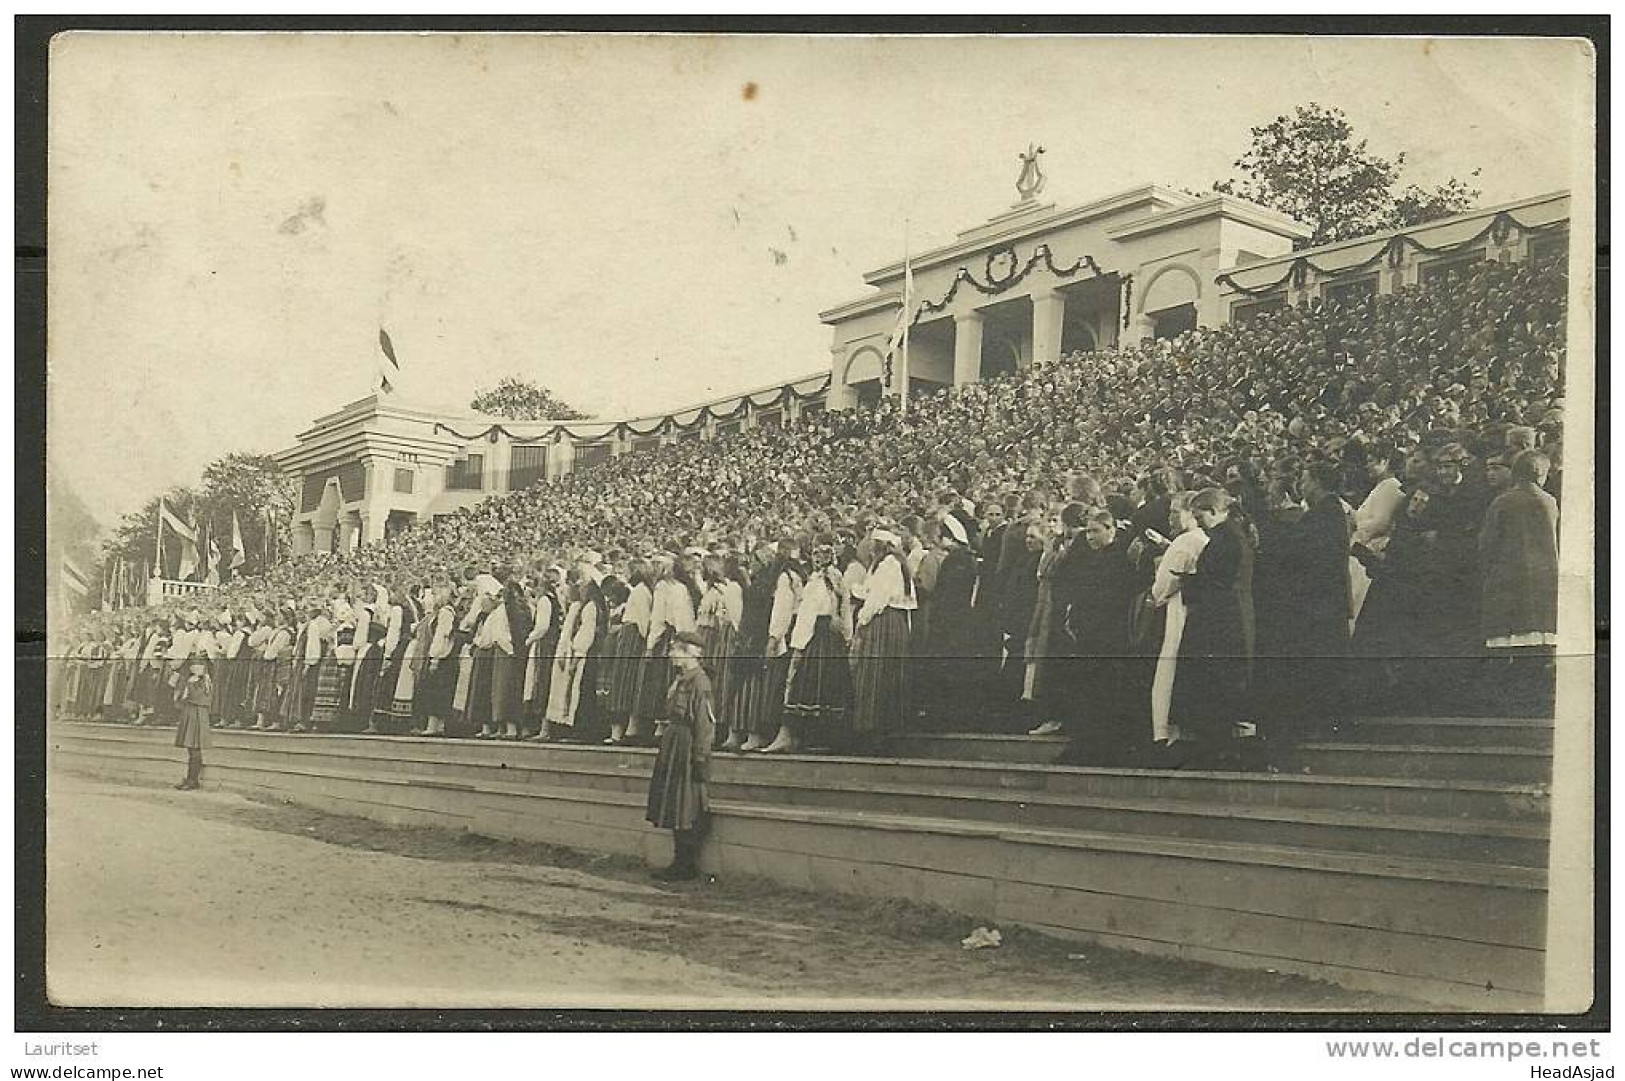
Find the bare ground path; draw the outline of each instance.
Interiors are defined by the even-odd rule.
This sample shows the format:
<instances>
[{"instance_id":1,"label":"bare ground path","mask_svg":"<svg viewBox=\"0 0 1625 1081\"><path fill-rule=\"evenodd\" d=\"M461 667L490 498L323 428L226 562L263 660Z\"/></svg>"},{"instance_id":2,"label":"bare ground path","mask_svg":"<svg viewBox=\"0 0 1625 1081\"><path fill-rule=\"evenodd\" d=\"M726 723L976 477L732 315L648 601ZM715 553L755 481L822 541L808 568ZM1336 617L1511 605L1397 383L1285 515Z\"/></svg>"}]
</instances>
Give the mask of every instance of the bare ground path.
<instances>
[{"instance_id":1,"label":"bare ground path","mask_svg":"<svg viewBox=\"0 0 1625 1081\"><path fill-rule=\"evenodd\" d=\"M652 1006L761 1009L827 1004L853 1008L1135 1009L1139 1008L1377 1010L1418 1008L1415 1003L1350 992L1290 976L1242 972L1060 942L1006 928L1001 948L965 952L958 943L975 923L934 909L810 894L752 881L659 886L633 861L486 840L448 831L403 829L225 794L118 784L59 772L50 777L47 866L47 967L51 1000L63 1005L541 1007Z\"/></svg>"}]
</instances>

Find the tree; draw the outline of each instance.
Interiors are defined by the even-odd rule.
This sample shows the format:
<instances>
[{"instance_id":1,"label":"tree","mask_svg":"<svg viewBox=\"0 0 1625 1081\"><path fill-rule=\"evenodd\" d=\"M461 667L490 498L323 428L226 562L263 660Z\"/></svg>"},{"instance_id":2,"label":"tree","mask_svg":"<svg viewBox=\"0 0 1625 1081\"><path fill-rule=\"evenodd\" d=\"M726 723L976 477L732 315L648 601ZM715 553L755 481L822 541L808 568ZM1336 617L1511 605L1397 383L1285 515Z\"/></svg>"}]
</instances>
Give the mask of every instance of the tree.
<instances>
[{"instance_id":1,"label":"tree","mask_svg":"<svg viewBox=\"0 0 1625 1081\"><path fill-rule=\"evenodd\" d=\"M530 381L517 376L505 376L490 388L480 391L469 405L475 411L511 420L550 420L561 421L590 419L590 415L577 410L555 397L552 392Z\"/></svg>"},{"instance_id":2,"label":"tree","mask_svg":"<svg viewBox=\"0 0 1625 1081\"><path fill-rule=\"evenodd\" d=\"M1236 195L1286 213L1313 229L1303 246L1313 246L1424 222L1470 209L1481 193L1456 177L1429 191L1413 183L1396 193L1406 159L1404 152L1389 160L1370 152L1364 139L1358 139L1343 111L1310 103L1251 131L1252 141L1246 153L1233 164L1241 176L1214 183L1214 191Z\"/></svg>"},{"instance_id":3,"label":"tree","mask_svg":"<svg viewBox=\"0 0 1625 1081\"><path fill-rule=\"evenodd\" d=\"M290 529L295 508L295 483L270 456L235 452L215 460L203 469L199 519L209 538L214 538L228 567L231 559L231 531L234 512L240 525L245 551L245 564L238 573L258 573L280 554L290 551ZM221 577L228 577L223 567Z\"/></svg>"}]
</instances>

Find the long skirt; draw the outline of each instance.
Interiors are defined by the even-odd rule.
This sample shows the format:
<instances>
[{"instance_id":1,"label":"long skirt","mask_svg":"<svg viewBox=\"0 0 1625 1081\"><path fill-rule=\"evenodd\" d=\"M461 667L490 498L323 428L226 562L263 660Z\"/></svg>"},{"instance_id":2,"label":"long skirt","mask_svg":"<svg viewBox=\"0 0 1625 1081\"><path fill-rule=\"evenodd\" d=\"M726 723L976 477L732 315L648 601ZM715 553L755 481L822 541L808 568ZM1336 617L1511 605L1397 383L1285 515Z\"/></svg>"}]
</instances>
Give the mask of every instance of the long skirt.
<instances>
[{"instance_id":1,"label":"long skirt","mask_svg":"<svg viewBox=\"0 0 1625 1081\"><path fill-rule=\"evenodd\" d=\"M125 701L127 697L131 662L119 658L109 665L109 674L102 700L103 711L108 717L123 713Z\"/></svg>"},{"instance_id":2,"label":"long skirt","mask_svg":"<svg viewBox=\"0 0 1625 1081\"><path fill-rule=\"evenodd\" d=\"M372 726L386 732L395 732L400 727L394 710L394 691L399 682L399 674L403 661L398 655L383 662L374 680L373 700L371 718ZM410 717L410 703L407 703L406 716Z\"/></svg>"},{"instance_id":3,"label":"long skirt","mask_svg":"<svg viewBox=\"0 0 1625 1081\"><path fill-rule=\"evenodd\" d=\"M316 729L334 730L338 724L340 715L348 690L354 662L342 662L335 656L330 655L322 660L318 666L314 702L310 717L310 728Z\"/></svg>"},{"instance_id":4,"label":"long skirt","mask_svg":"<svg viewBox=\"0 0 1625 1081\"><path fill-rule=\"evenodd\" d=\"M59 661L64 667L59 688L57 706L58 712L68 716L76 716L79 711L82 679L87 670L83 662L76 660Z\"/></svg>"},{"instance_id":5,"label":"long skirt","mask_svg":"<svg viewBox=\"0 0 1625 1081\"><path fill-rule=\"evenodd\" d=\"M134 666L128 686L126 704L137 710L151 705L153 689L157 681L155 668L141 662L134 662Z\"/></svg>"},{"instance_id":6,"label":"long skirt","mask_svg":"<svg viewBox=\"0 0 1625 1081\"><path fill-rule=\"evenodd\" d=\"M385 659L381 647L372 650L354 666L354 673L349 693L344 726L346 730L358 730L374 725L374 712L377 700L378 683Z\"/></svg>"},{"instance_id":7,"label":"long skirt","mask_svg":"<svg viewBox=\"0 0 1625 1081\"><path fill-rule=\"evenodd\" d=\"M182 703L179 712L179 722L174 739L174 746L200 750L207 748L210 742L209 706L204 704Z\"/></svg>"},{"instance_id":8,"label":"long skirt","mask_svg":"<svg viewBox=\"0 0 1625 1081\"><path fill-rule=\"evenodd\" d=\"M1186 608L1181 597L1176 594L1167 604L1163 637L1156 664L1152 688L1152 739L1158 741L1166 741L1178 735L1171 721L1173 690L1179 661L1180 645L1186 620Z\"/></svg>"},{"instance_id":9,"label":"long skirt","mask_svg":"<svg viewBox=\"0 0 1625 1081\"><path fill-rule=\"evenodd\" d=\"M697 827L708 809L708 788L705 778L699 775L694 756L694 731L686 721L669 724L663 736L652 773L647 803L646 819L657 828L689 830Z\"/></svg>"},{"instance_id":10,"label":"long skirt","mask_svg":"<svg viewBox=\"0 0 1625 1081\"><path fill-rule=\"evenodd\" d=\"M539 722L547 713L556 667L557 640L543 640L533 643L526 659L523 680L523 702L521 708L521 717L533 727L539 727Z\"/></svg>"},{"instance_id":11,"label":"long skirt","mask_svg":"<svg viewBox=\"0 0 1625 1081\"><path fill-rule=\"evenodd\" d=\"M472 659L473 648L465 645L451 656L441 662L442 669L449 664L453 672L449 714L467 713L473 668Z\"/></svg>"},{"instance_id":12,"label":"long skirt","mask_svg":"<svg viewBox=\"0 0 1625 1081\"><path fill-rule=\"evenodd\" d=\"M464 708L464 721L470 728L483 728L493 722L492 699L494 648L474 648L471 652L470 671L466 702Z\"/></svg>"},{"instance_id":13,"label":"long skirt","mask_svg":"<svg viewBox=\"0 0 1625 1081\"><path fill-rule=\"evenodd\" d=\"M660 637L653 648L641 662L638 669L638 687L633 715L634 720L649 721L661 719L665 709L666 695L673 677L669 653L672 632L668 629Z\"/></svg>"},{"instance_id":14,"label":"long skirt","mask_svg":"<svg viewBox=\"0 0 1625 1081\"><path fill-rule=\"evenodd\" d=\"M87 668L78 688L77 714L84 717L93 717L99 714L105 692L108 673L105 663L101 667Z\"/></svg>"},{"instance_id":15,"label":"long skirt","mask_svg":"<svg viewBox=\"0 0 1625 1081\"><path fill-rule=\"evenodd\" d=\"M416 674L412 706L412 715L414 722L420 725L430 717L446 720L452 712L455 690L459 675L460 667L455 656L437 660L425 660Z\"/></svg>"},{"instance_id":16,"label":"long skirt","mask_svg":"<svg viewBox=\"0 0 1625 1081\"><path fill-rule=\"evenodd\" d=\"M785 689L790 667L790 654L760 660L738 659L734 666L733 689L723 708L723 722L735 732L747 732L761 739L772 739L785 719Z\"/></svg>"},{"instance_id":17,"label":"long skirt","mask_svg":"<svg viewBox=\"0 0 1625 1081\"><path fill-rule=\"evenodd\" d=\"M524 661L495 648L491 655L491 684L490 697L492 722L498 726L517 725L520 721L523 672Z\"/></svg>"},{"instance_id":18,"label":"long skirt","mask_svg":"<svg viewBox=\"0 0 1625 1081\"><path fill-rule=\"evenodd\" d=\"M549 700L547 704L545 716L550 725L573 727L576 721L586 672L585 658L569 656L559 658L552 667Z\"/></svg>"},{"instance_id":19,"label":"long skirt","mask_svg":"<svg viewBox=\"0 0 1625 1081\"><path fill-rule=\"evenodd\" d=\"M285 727L304 725L311 716L315 698L316 684L320 671L320 662L313 664L301 658L291 661L285 668L287 681L281 703L282 722Z\"/></svg>"},{"instance_id":20,"label":"long skirt","mask_svg":"<svg viewBox=\"0 0 1625 1081\"><path fill-rule=\"evenodd\" d=\"M622 723L629 719L637 702L642 655L644 651L644 637L635 624L623 623L614 630L608 638L601 664L601 693L606 719L613 723Z\"/></svg>"},{"instance_id":21,"label":"long skirt","mask_svg":"<svg viewBox=\"0 0 1625 1081\"><path fill-rule=\"evenodd\" d=\"M717 624L702 630L706 645L702 655L702 665L710 677L715 699L720 702L726 701L730 692L734 665L734 655L737 639L737 630L729 624Z\"/></svg>"},{"instance_id":22,"label":"long skirt","mask_svg":"<svg viewBox=\"0 0 1625 1081\"><path fill-rule=\"evenodd\" d=\"M216 724L227 718L229 707L229 696L232 670L235 666L234 662L223 657L215 657L210 660L209 667L211 678L213 682L213 692L209 708L209 715Z\"/></svg>"},{"instance_id":23,"label":"long skirt","mask_svg":"<svg viewBox=\"0 0 1625 1081\"><path fill-rule=\"evenodd\" d=\"M907 683L910 638L908 616L901 610L888 608L873 619L862 636L854 659L852 728L858 734L871 736L900 733L909 714Z\"/></svg>"},{"instance_id":24,"label":"long skirt","mask_svg":"<svg viewBox=\"0 0 1625 1081\"><path fill-rule=\"evenodd\" d=\"M852 679L847 643L826 616L819 619L811 639L803 649L796 651L790 665L784 711L810 729L803 734L816 738L829 735L845 726L852 698Z\"/></svg>"},{"instance_id":25,"label":"long skirt","mask_svg":"<svg viewBox=\"0 0 1625 1081\"><path fill-rule=\"evenodd\" d=\"M251 683L258 667L258 662L246 656L226 661L228 684L225 699L225 711L223 719L238 724L249 724L253 718Z\"/></svg>"},{"instance_id":26,"label":"long skirt","mask_svg":"<svg viewBox=\"0 0 1625 1081\"><path fill-rule=\"evenodd\" d=\"M291 664L283 660L262 658L254 662L257 673L253 706L256 713L264 715L269 721L275 721L280 714L282 702L292 670Z\"/></svg>"}]
</instances>

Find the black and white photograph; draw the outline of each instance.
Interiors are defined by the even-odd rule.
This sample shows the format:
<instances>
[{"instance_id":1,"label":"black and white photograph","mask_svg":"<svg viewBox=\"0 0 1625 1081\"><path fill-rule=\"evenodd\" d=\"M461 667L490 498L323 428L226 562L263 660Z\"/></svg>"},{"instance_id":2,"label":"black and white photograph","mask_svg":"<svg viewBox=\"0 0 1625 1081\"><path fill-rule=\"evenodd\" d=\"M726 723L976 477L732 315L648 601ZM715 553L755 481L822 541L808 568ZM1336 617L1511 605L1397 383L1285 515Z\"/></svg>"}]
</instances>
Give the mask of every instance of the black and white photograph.
<instances>
[{"instance_id":1,"label":"black and white photograph","mask_svg":"<svg viewBox=\"0 0 1625 1081\"><path fill-rule=\"evenodd\" d=\"M44 995L53 1008L694 1012L989 1015L1278 1015L1585 1015L1595 1000L1596 592L1597 52L1586 37L1492 36L81 31L49 41L43 716L17 720L44 741Z\"/></svg>"}]
</instances>

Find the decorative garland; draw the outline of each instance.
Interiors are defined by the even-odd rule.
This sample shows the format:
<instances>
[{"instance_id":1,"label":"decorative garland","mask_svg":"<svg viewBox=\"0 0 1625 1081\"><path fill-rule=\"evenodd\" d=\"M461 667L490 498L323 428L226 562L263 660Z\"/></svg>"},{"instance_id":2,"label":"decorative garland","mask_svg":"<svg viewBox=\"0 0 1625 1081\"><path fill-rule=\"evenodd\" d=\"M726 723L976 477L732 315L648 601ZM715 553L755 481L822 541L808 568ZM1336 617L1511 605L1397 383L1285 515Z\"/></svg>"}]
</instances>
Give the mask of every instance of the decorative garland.
<instances>
[{"instance_id":1,"label":"decorative garland","mask_svg":"<svg viewBox=\"0 0 1625 1081\"><path fill-rule=\"evenodd\" d=\"M1132 274L1124 275L1122 297L1123 310L1122 317L1122 329L1126 331L1130 325L1132 313L1133 278Z\"/></svg>"},{"instance_id":2,"label":"decorative garland","mask_svg":"<svg viewBox=\"0 0 1625 1081\"><path fill-rule=\"evenodd\" d=\"M597 442L612 434L622 437L626 435L645 437L667 431L688 432L698 430L709 420L728 421L739 417L753 406L758 410L784 406L791 401L804 402L817 400L827 392L832 382L832 376L825 376L816 386L805 392L798 390L794 384L786 384L773 391L763 392L769 397L764 401L758 401L756 396L748 394L739 397L732 409L724 411L715 409L709 404L699 407L693 420L686 424L679 422L673 414L654 419L652 428L639 429L629 421L608 423L602 432L591 435L580 434L560 423L544 433L528 436L516 434L498 422L475 434L467 434L439 421L433 426L436 433L445 432L466 443L471 443L484 439L495 443L500 435L516 445L533 445L544 442L561 443L566 435L574 442Z\"/></svg>"},{"instance_id":3,"label":"decorative garland","mask_svg":"<svg viewBox=\"0 0 1625 1081\"><path fill-rule=\"evenodd\" d=\"M1497 244L1504 243L1514 226L1524 233L1538 234L1564 228L1566 223L1560 221L1534 226L1523 224L1507 211L1500 211L1486 226L1473 236L1455 243L1436 247L1425 244L1409 233L1400 233L1393 236L1375 253L1360 263L1337 269L1324 268L1316 264L1307 256L1298 256L1279 279L1267 285L1256 287L1245 286L1236 281L1230 273L1220 273L1215 280L1216 284L1229 286L1243 295L1254 298L1274 293L1290 280L1294 288L1302 288L1307 279L1308 271L1312 270L1322 277L1335 280L1368 270L1386 257L1390 269L1397 269L1403 262L1408 249L1428 255L1442 255L1469 249L1489 237Z\"/></svg>"},{"instance_id":4,"label":"decorative garland","mask_svg":"<svg viewBox=\"0 0 1625 1081\"><path fill-rule=\"evenodd\" d=\"M959 267L948 291L939 301L925 301L914 314L910 325L918 324L922 318L942 312L953 302L961 284L967 284L983 296L998 295L1016 286L1041 264L1054 276L1064 279L1073 278L1086 269L1091 270L1096 278L1106 275L1090 255L1085 255L1069 266L1062 268L1055 265L1051 251L1047 244L1038 244L1025 264L1018 270L1014 269L1017 258L1013 248L1007 246L990 251L987 256L984 271L988 279L985 284L977 279L966 267ZM1011 269L1002 277L998 276L994 264L996 258L1003 262L1007 260Z\"/></svg>"}]
</instances>

